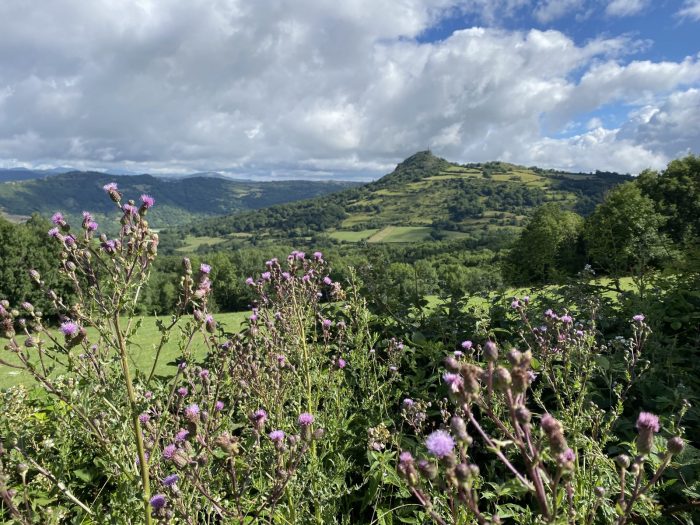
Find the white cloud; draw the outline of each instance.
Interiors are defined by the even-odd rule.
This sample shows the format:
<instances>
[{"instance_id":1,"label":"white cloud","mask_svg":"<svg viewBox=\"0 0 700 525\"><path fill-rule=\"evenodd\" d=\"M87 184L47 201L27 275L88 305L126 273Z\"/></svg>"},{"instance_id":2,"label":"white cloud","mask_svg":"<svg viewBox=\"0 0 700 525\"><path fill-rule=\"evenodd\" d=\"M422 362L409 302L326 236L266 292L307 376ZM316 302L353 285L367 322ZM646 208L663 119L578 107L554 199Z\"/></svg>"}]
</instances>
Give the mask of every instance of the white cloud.
<instances>
[{"instance_id":1,"label":"white cloud","mask_svg":"<svg viewBox=\"0 0 700 525\"><path fill-rule=\"evenodd\" d=\"M579 10L583 5L583 0L540 0L537 5L534 11L535 18L542 23L548 23L563 17Z\"/></svg>"},{"instance_id":2,"label":"white cloud","mask_svg":"<svg viewBox=\"0 0 700 525\"><path fill-rule=\"evenodd\" d=\"M606 7L606 13L611 16L629 16L638 14L648 6L650 0L611 0Z\"/></svg>"},{"instance_id":3,"label":"white cloud","mask_svg":"<svg viewBox=\"0 0 700 525\"><path fill-rule=\"evenodd\" d=\"M678 11L677 15L681 17L688 18L695 20L700 20L700 0L685 0L683 7Z\"/></svg>"},{"instance_id":4,"label":"white cloud","mask_svg":"<svg viewBox=\"0 0 700 525\"><path fill-rule=\"evenodd\" d=\"M502 10L513 15L530 0L349 0L341 2L329 0L193 0L189 2L98 0L55 0L35 9L22 0L3 0L0 9L0 163L51 164L150 171L219 169L279 173L387 171L394 162L427 147L450 159L462 161L509 160L522 163L575 168L636 170L666 159L687 147L698 149L700 140L692 133L683 143L672 122L698 112L689 95L700 81L700 64L695 56L679 62L629 61L627 55L647 44L624 37L600 38L581 44L559 31L516 31L479 27L456 31L441 42L425 43L416 39L449 13L473 13L485 20ZM604 129L605 119L577 137L555 138L571 123L584 119L578 129L585 129L592 113L607 104L624 104L630 109L629 123L617 129ZM585 8L581 0L557 2L550 0L536 4L541 17L552 19ZM640 121L640 108L655 108L654 116Z\"/></svg>"}]
</instances>

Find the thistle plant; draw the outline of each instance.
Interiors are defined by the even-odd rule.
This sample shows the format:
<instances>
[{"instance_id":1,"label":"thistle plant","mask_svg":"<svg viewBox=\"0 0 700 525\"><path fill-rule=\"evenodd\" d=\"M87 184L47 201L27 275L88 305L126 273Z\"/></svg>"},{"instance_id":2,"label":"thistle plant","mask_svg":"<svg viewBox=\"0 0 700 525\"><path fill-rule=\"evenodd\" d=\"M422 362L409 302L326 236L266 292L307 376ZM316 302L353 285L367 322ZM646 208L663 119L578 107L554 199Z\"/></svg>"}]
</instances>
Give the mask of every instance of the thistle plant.
<instances>
[{"instance_id":1,"label":"thistle plant","mask_svg":"<svg viewBox=\"0 0 700 525\"><path fill-rule=\"evenodd\" d=\"M503 348L493 339L476 346L465 340L461 349L445 359L443 381L454 409L445 417L446 425L427 434L421 432L427 454L418 460L408 449L400 454L397 469L410 491L434 521L441 524L475 522L482 524L499 523L507 516L519 523L629 523L637 509L647 515L652 511L647 500L640 510L636 505L650 493L675 455L682 451L684 443L680 435L670 435L663 451L655 451L654 435L659 431L659 417L643 411L637 420L637 440L629 446L631 456L619 453L614 459L604 449L614 438L613 425L622 413L621 402L612 402L607 411L596 406L593 383L606 375L601 368L594 324L577 324L569 314L558 315L551 311L545 313L543 324L533 328L527 313L528 301L515 300L512 305L522 316L519 349L512 345ZM643 316L635 316L632 354L624 356L625 370L620 380L633 378L646 331ZM612 393L622 399L626 388L619 386ZM671 432L678 432L677 422L671 425Z\"/></svg>"}]
</instances>

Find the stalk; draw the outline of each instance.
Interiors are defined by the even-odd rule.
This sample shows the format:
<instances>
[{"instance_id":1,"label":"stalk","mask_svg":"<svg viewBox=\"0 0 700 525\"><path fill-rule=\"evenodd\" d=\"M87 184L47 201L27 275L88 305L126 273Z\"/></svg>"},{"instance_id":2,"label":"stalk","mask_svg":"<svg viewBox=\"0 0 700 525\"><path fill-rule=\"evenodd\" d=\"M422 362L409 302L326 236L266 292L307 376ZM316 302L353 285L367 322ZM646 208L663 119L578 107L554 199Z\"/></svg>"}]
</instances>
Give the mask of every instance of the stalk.
<instances>
[{"instance_id":1,"label":"stalk","mask_svg":"<svg viewBox=\"0 0 700 525\"><path fill-rule=\"evenodd\" d=\"M142 483L143 493L143 500L146 525L151 525L152 521L150 509L150 484L148 468L140 422L138 416L135 395L129 368L126 344L120 327L118 314L115 314L113 320L114 327L117 337L118 347L120 355L122 369L127 389L127 393L130 407L132 424L135 436L139 463L139 469Z\"/></svg>"}]
</instances>

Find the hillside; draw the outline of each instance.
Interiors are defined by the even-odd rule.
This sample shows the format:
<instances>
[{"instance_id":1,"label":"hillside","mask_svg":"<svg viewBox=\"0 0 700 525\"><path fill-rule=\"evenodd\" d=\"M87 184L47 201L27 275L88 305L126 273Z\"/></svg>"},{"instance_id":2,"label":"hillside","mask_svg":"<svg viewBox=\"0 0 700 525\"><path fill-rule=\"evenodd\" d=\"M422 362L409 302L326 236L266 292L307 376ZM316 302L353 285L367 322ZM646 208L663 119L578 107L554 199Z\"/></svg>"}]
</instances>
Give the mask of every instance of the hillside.
<instances>
[{"instance_id":1,"label":"hillside","mask_svg":"<svg viewBox=\"0 0 700 525\"><path fill-rule=\"evenodd\" d=\"M104 197L103 187L107 182L117 181L126 198L138 199L141 194L145 193L156 197L157 205L149 216L154 227L175 226L206 217L231 214L314 197L351 187L354 183L338 182L281 181L269 182L236 181L215 177L190 177L175 180L144 175L116 177L112 175L95 172L72 172L38 179L0 183L0 210L6 215L14 217L28 216L36 212L49 217L54 211L60 211L70 217L78 217L84 209L91 211L98 219L113 211L113 204Z\"/></svg>"},{"instance_id":2,"label":"hillside","mask_svg":"<svg viewBox=\"0 0 700 525\"><path fill-rule=\"evenodd\" d=\"M457 238L479 233L518 228L534 208L546 202L558 202L564 207L585 215L591 212L607 190L629 177L614 173L571 173L525 167L499 162L459 165L437 157L428 152L420 152L401 162L393 172L374 182L327 196L201 222L186 229L190 235L207 237L248 236L256 239L301 237L323 233L338 241L353 242L408 242L434 238Z\"/></svg>"}]
</instances>

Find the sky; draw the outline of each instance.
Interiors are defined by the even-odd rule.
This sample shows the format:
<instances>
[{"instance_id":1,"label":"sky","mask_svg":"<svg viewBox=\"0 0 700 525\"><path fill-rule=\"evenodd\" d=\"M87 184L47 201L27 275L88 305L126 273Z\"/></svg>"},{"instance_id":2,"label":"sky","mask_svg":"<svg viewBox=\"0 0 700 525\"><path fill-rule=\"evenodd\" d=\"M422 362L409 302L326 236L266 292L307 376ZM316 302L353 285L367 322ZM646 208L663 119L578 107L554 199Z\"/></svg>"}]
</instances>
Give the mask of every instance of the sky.
<instances>
[{"instance_id":1,"label":"sky","mask_svg":"<svg viewBox=\"0 0 700 525\"><path fill-rule=\"evenodd\" d=\"M700 0L187 0L54 0L47 2L0 0L0 167L52 168L57 166L125 172L180 173L212 171L272 178L374 178L390 171L401 160L422 149L459 163L499 160L530 166L578 171L608 170L634 174L646 168L661 169L671 160L690 153L700 154Z\"/></svg>"}]
</instances>

